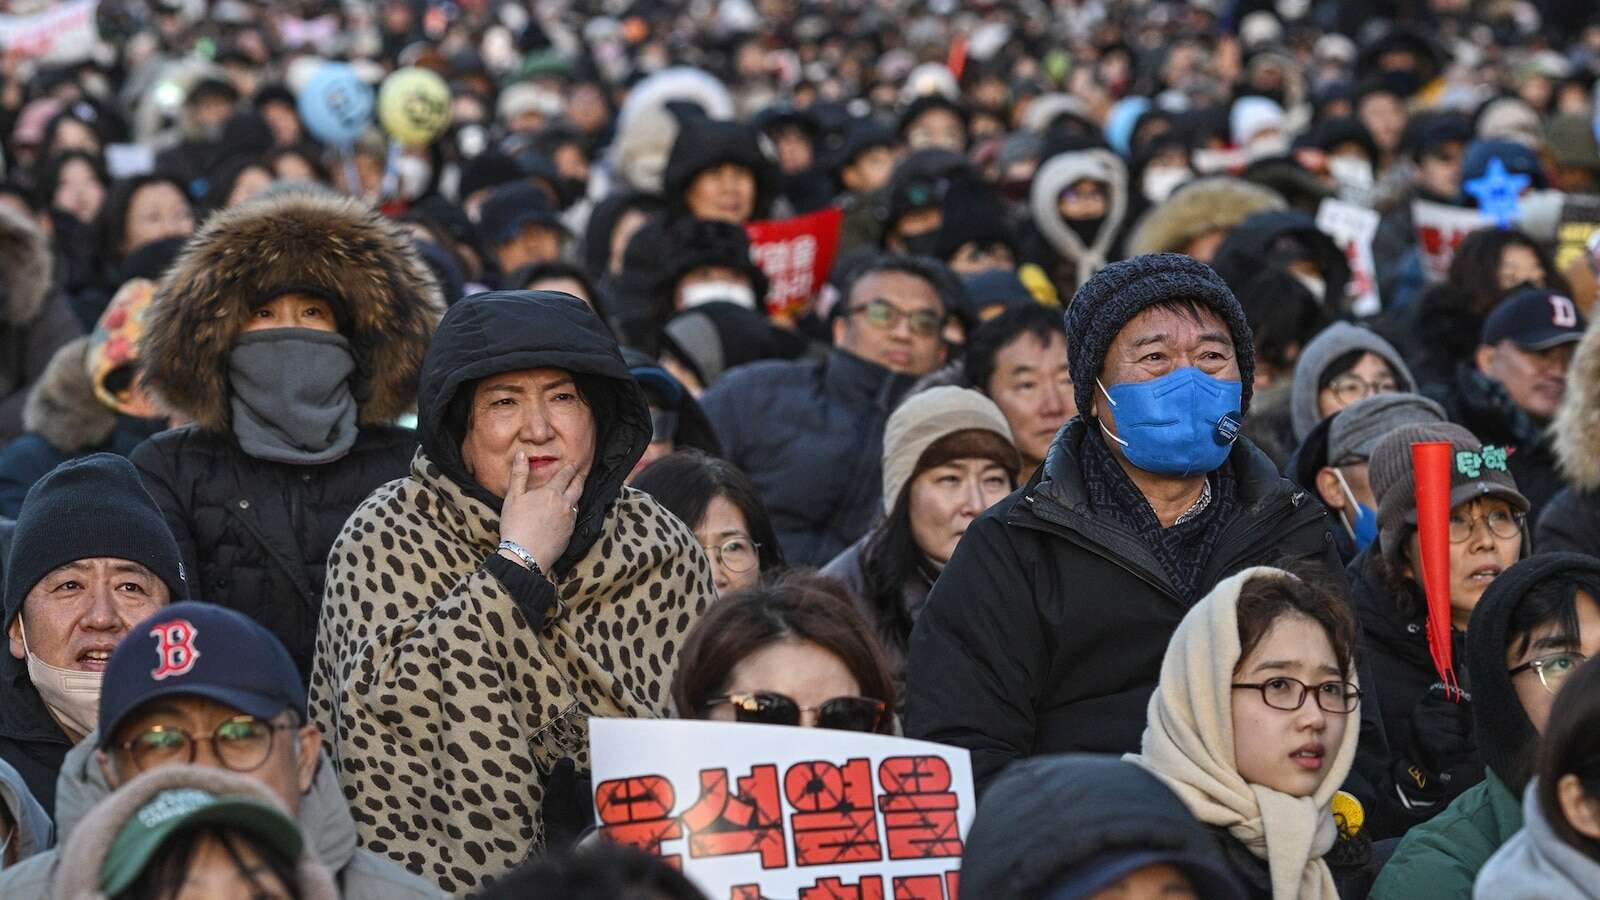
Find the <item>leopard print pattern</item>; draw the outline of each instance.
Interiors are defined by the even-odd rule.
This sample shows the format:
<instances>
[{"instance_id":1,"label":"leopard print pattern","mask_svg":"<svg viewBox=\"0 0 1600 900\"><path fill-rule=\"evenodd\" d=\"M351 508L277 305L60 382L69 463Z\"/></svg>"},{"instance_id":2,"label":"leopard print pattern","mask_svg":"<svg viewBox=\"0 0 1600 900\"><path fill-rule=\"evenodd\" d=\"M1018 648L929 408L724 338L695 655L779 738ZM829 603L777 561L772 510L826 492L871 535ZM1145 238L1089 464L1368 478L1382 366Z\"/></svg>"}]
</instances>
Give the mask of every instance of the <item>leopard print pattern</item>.
<instances>
[{"instance_id":1,"label":"leopard print pattern","mask_svg":"<svg viewBox=\"0 0 1600 900\"><path fill-rule=\"evenodd\" d=\"M689 529L647 495L625 487L607 512L602 535L583 558L555 582L560 604L535 633L504 587L482 564L498 544L498 512L470 497L419 451L408 477L383 485L353 513L331 551L310 693L312 715L326 736L363 847L391 858L455 895L480 887L541 848L543 780L563 757L588 771L588 716L662 717L669 713L669 683L686 633L715 596L709 560Z\"/></svg>"}]
</instances>

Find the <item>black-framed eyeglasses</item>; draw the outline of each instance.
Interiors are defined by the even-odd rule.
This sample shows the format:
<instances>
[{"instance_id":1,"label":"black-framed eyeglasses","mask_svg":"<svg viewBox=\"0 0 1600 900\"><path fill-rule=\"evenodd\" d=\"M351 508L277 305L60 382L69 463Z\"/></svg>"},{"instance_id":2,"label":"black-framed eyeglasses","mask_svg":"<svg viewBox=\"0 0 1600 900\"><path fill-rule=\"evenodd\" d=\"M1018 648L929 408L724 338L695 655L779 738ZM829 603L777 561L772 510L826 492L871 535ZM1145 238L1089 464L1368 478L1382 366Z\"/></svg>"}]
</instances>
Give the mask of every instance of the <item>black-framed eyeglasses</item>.
<instances>
[{"instance_id":1,"label":"black-framed eyeglasses","mask_svg":"<svg viewBox=\"0 0 1600 900\"><path fill-rule=\"evenodd\" d=\"M129 756L136 770L143 771L170 764L189 764L194 762L198 743L209 743L214 756L223 767L236 772L247 773L258 769L270 757L277 732L294 728L293 724L268 722L248 715L240 715L221 722L210 735L196 737L184 729L173 726L156 725L138 734L120 746Z\"/></svg>"},{"instance_id":2,"label":"black-framed eyeglasses","mask_svg":"<svg viewBox=\"0 0 1600 900\"><path fill-rule=\"evenodd\" d=\"M1509 670L1508 676L1513 677L1530 670L1536 673L1541 683L1549 693L1556 694L1568 676L1578 669L1588 658L1585 654L1574 651L1566 651L1537 658Z\"/></svg>"},{"instance_id":3,"label":"black-framed eyeglasses","mask_svg":"<svg viewBox=\"0 0 1600 900\"><path fill-rule=\"evenodd\" d=\"M1314 692L1317 706L1326 712L1337 714L1348 714L1355 711L1362 692L1351 683L1340 681L1330 681L1311 686L1291 677L1276 677L1260 683L1235 683L1230 686L1235 689L1251 689L1259 691L1265 704L1270 707L1286 711L1295 711L1302 707L1308 694Z\"/></svg>"},{"instance_id":4,"label":"black-framed eyeglasses","mask_svg":"<svg viewBox=\"0 0 1600 900\"><path fill-rule=\"evenodd\" d=\"M832 698L814 707L804 707L787 695L769 691L757 691L746 693L732 693L708 699L703 705L707 710L723 704L732 704L737 722L796 726L800 724L802 711L815 711L817 727L835 730L874 732L881 725L887 706L885 702L864 697L846 696Z\"/></svg>"},{"instance_id":5,"label":"black-framed eyeglasses","mask_svg":"<svg viewBox=\"0 0 1600 900\"><path fill-rule=\"evenodd\" d=\"M758 550L762 545L746 537L733 537L719 544L702 545L713 561L721 564L729 571L737 574L748 571L759 563Z\"/></svg>"},{"instance_id":6,"label":"black-framed eyeglasses","mask_svg":"<svg viewBox=\"0 0 1600 900\"><path fill-rule=\"evenodd\" d=\"M1452 512L1449 519L1449 542L1457 544L1464 543L1470 539L1479 521L1484 522L1493 536L1503 539L1510 539L1520 535L1526 519L1525 514L1506 510L1494 510L1483 516L1470 516L1461 512Z\"/></svg>"},{"instance_id":7,"label":"black-framed eyeglasses","mask_svg":"<svg viewBox=\"0 0 1600 900\"><path fill-rule=\"evenodd\" d=\"M1326 386L1339 401L1347 405L1352 404L1362 399L1381 394L1393 393L1401 389L1398 383L1393 377L1381 377L1371 382L1356 375L1347 373L1331 380Z\"/></svg>"},{"instance_id":8,"label":"black-framed eyeglasses","mask_svg":"<svg viewBox=\"0 0 1600 900\"><path fill-rule=\"evenodd\" d=\"M872 300L864 304L847 309L846 314L850 316L862 315L872 326L888 330L895 327L903 320L908 321L912 331L923 336L931 336L938 333L944 322L944 316L940 313L932 310L922 309L907 312L880 298Z\"/></svg>"}]
</instances>

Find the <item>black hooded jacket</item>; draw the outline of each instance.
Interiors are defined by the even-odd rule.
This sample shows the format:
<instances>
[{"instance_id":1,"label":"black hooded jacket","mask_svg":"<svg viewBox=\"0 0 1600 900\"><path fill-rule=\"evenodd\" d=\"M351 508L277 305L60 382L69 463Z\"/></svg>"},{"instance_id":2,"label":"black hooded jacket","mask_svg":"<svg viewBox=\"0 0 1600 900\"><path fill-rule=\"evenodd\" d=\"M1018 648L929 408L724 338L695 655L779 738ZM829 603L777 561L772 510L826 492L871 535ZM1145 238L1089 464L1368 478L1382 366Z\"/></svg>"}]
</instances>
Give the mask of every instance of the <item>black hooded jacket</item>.
<instances>
[{"instance_id":1,"label":"black hooded jacket","mask_svg":"<svg viewBox=\"0 0 1600 900\"><path fill-rule=\"evenodd\" d=\"M1066 425L1028 484L974 520L931 592L912 635L908 669L907 734L971 749L974 777L980 790L1007 764L1018 758L1063 751L1137 752L1167 643L1190 607L1142 538L1091 508L1080 459L1088 425L1079 417ZM1249 566L1310 559L1337 574L1337 558L1324 509L1305 492L1281 477L1269 459L1244 438L1229 453L1235 487L1235 516L1225 523L1199 578L1200 595L1227 576Z\"/></svg>"},{"instance_id":2,"label":"black hooded jacket","mask_svg":"<svg viewBox=\"0 0 1600 900\"><path fill-rule=\"evenodd\" d=\"M777 187L776 169L762 152L757 132L748 124L710 119L695 109L679 112L680 126L679 138L675 141L664 171L662 194L668 204L667 217L669 221L689 214L686 203L689 186L699 173L730 162L748 169L754 178L756 190L753 218L760 219L766 215Z\"/></svg>"}]
</instances>

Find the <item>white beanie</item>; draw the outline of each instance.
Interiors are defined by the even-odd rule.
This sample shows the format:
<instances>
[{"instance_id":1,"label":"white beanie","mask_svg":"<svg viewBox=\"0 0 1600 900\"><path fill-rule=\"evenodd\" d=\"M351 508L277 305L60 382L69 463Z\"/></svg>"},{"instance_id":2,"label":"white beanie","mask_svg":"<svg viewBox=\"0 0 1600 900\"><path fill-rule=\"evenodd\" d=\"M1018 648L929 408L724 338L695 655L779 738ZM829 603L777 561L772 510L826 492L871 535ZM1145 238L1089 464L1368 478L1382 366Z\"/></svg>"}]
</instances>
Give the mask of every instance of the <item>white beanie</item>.
<instances>
[{"instance_id":1,"label":"white beanie","mask_svg":"<svg viewBox=\"0 0 1600 900\"><path fill-rule=\"evenodd\" d=\"M1251 95L1239 98L1233 105L1230 112L1230 131L1233 143L1237 148L1247 144L1262 131L1276 128L1281 130L1285 127L1286 117L1284 110L1278 103L1265 97Z\"/></svg>"},{"instance_id":2,"label":"white beanie","mask_svg":"<svg viewBox=\"0 0 1600 900\"><path fill-rule=\"evenodd\" d=\"M882 466L882 501L885 514L891 514L907 485L919 470L923 456L934 444L951 435L965 431L989 432L1001 439L998 443L988 435L984 435L985 452L974 451L971 455L994 456L1015 475L1020 469L1020 458L1015 448L1011 430L1004 415L992 400L975 390L951 386L941 386L922 391L907 398L890 416L884 432Z\"/></svg>"}]
</instances>

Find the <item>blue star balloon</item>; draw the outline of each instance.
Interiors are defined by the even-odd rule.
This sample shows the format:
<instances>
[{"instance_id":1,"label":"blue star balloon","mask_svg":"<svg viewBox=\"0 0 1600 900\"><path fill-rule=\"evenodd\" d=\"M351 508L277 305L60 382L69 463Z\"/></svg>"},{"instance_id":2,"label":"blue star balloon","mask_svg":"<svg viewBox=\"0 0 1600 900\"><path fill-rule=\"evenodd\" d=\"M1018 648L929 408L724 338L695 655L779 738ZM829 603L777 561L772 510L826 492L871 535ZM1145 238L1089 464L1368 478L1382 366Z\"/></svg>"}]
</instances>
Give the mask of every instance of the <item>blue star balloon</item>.
<instances>
[{"instance_id":1,"label":"blue star balloon","mask_svg":"<svg viewBox=\"0 0 1600 900\"><path fill-rule=\"evenodd\" d=\"M1464 190L1476 198L1481 212L1496 223L1500 229L1509 228L1512 222L1519 218L1519 195L1531 182L1529 175L1508 173L1503 161L1498 155L1490 159L1484 175L1465 183Z\"/></svg>"}]
</instances>

